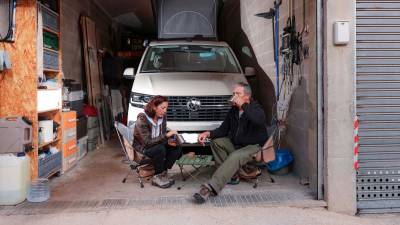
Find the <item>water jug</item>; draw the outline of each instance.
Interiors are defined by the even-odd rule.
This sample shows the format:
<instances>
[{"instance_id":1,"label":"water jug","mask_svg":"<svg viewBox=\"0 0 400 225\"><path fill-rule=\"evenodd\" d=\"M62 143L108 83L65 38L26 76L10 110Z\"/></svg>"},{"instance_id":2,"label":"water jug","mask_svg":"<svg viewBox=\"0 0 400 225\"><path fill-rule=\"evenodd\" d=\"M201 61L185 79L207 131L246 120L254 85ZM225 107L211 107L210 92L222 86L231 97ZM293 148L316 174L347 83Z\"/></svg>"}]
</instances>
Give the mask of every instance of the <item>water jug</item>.
<instances>
[{"instance_id":1,"label":"water jug","mask_svg":"<svg viewBox=\"0 0 400 225\"><path fill-rule=\"evenodd\" d=\"M19 157L13 154L1 154L0 157L0 205L15 205L24 201L26 198L30 182L30 162L29 157L23 154L23 155Z\"/></svg>"}]
</instances>

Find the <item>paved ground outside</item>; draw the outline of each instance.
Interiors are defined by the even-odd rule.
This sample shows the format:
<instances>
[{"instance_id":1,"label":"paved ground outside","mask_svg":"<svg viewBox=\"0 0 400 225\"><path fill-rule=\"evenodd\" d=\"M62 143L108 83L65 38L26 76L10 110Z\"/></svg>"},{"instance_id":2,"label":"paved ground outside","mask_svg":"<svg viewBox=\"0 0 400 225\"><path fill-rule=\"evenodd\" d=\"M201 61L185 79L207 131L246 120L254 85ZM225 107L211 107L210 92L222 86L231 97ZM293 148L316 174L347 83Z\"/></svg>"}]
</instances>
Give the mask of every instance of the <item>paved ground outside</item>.
<instances>
[{"instance_id":1,"label":"paved ground outside","mask_svg":"<svg viewBox=\"0 0 400 225\"><path fill-rule=\"evenodd\" d=\"M84 225L129 225L142 224L179 225L177 224L188 225L222 224L231 225L265 224L272 225L375 225L396 225L400 224L400 215L371 215L358 217L338 214L329 212L322 208L273 207L230 207L226 208L214 207L190 207L178 209L174 208L167 209L154 208L142 209L131 209L76 213L45 214L39 215L26 215L0 216L0 225L21 225L25 224L34 225L71 225L75 224Z\"/></svg>"}]
</instances>

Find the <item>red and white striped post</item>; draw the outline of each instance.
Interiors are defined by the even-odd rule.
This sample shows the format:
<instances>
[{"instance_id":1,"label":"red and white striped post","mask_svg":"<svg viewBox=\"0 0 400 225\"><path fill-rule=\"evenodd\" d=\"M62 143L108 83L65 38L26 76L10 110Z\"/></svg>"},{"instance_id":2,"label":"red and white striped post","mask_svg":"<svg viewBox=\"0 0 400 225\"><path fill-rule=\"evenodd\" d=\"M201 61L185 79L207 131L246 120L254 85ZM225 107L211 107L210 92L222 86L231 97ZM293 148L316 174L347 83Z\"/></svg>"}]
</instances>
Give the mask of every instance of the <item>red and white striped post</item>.
<instances>
[{"instance_id":1,"label":"red and white striped post","mask_svg":"<svg viewBox=\"0 0 400 225\"><path fill-rule=\"evenodd\" d=\"M359 167L358 157L359 149L359 135L358 137L359 129L359 121L357 115L354 120L354 169L356 169L356 171Z\"/></svg>"}]
</instances>

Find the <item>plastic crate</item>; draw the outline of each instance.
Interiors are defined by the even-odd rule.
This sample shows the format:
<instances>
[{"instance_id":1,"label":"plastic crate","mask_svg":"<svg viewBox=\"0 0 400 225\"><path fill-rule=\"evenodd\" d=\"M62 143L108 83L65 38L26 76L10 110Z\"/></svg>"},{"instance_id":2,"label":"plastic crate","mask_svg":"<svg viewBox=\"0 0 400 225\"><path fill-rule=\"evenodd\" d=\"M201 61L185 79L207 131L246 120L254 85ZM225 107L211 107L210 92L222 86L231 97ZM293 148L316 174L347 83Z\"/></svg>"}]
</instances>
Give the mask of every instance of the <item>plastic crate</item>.
<instances>
[{"instance_id":1,"label":"plastic crate","mask_svg":"<svg viewBox=\"0 0 400 225\"><path fill-rule=\"evenodd\" d=\"M44 50L43 53L43 64L45 69L58 70L59 68L59 64L58 53L56 52L51 51L47 50Z\"/></svg>"},{"instance_id":2,"label":"plastic crate","mask_svg":"<svg viewBox=\"0 0 400 225\"><path fill-rule=\"evenodd\" d=\"M41 7L42 11L43 26L56 32L60 31L59 30L59 16L51 10L45 7Z\"/></svg>"},{"instance_id":3,"label":"plastic crate","mask_svg":"<svg viewBox=\"0 0 400 225\"><path fill-rule=\"evenodd\" d=\"M76 101L70 101L70 106L71 110L73 110L77 112L77 117L82 117L83 115L83 110L84 104L83 100L80 100Z\"/></svg>"},{"instance_id":4,"label":"plastic crate","mask_svg":"<svg viewBox=\"0 0 400 225\"><path fill-rule=\"evenodd\" d=\"M58 0L41 0L41 3L45 6L49 8L55 12L59 11L58 10Z\"/></svg>"},{"instance_id":5,"label":"plastic crate","mask_svg":"<svg viewBox=\"0 0 400 225\"><path fill-rule=\"evenodd\" d=\"M77 165L78 158L77 157L77 152L74 153L69 155L68 157L64 158L63 157L62 168L62 173L64 173L71 169L72 168Z\"/></svg>"},{"instance_id":6,"label":"plastic crate","mask_svg":"<svg viewBox=\"0 0 400 225\"><path fill-rule=\"evenodd\" d=\"M43 34L43 44L45 48L48 48L57 51L59 50L59 41L58 36L49 32L44 31Z\"/></svg>"},{"instance_id":7,"label":"plastic crate","mask_svg":"<svg viewBox=\"0 0 400 225\"><path fill-rule=\"evenodd\" d=\"M62 166L62 156L61 151L60 151L56 153L48 156L42 159L39 159L38 174L39 177L42 178L47 178L52 175L60 171Z\"/></svg>"},{"instance_id":8,"label":"plastic crate","mask_svg":"<svg viewBox=\"0 0 400 225\"><path fill-rule=\"evenodd\" d=\"M87 117L83 116L82 117L78 117L77 126L77 138L79 139L83 137L87 136L88 132L87 125Z\"/></svg>"},{"instance_id":9,"label":"plastic crate","mask_svg":"<svg viewBox=\"0 0 400 225\"><path fill-rule=\"evenodd\" d=\"M88 129L95 128L99 127L99 122L97 117L93 117L89 116L88 118L88 122L87 127Z\"/></svg>"},{"instance_id":10,"label":"plastic crate","mask_svg":"<svg viewBox=\"0 0 400 225\"><path fill-rule=\"evenodd\" d=\"M87 154L88 150L88 136L87 136L80 138L78 141L78 160L80 160Z\"/></svg>"}]
</instances>

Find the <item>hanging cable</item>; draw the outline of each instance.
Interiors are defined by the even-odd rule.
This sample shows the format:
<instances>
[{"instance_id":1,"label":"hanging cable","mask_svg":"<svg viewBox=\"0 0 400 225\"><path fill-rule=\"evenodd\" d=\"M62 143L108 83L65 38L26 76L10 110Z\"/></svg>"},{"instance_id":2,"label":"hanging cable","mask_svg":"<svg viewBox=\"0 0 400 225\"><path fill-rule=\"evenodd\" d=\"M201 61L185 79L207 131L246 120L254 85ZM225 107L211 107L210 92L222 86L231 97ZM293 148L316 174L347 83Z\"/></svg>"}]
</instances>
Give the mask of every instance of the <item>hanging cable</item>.
<instances>
[{"instance_id":1,"label":"hanging cable","mask_svg":"<svg viewBox=\"0 0 400 225\"><path fill-rule=\"evenodd\" d=\"M9 0L9 4L8 19L8 26L6 35L3 37L2 38L0 33L0 41L2 42L6 41L12 36L13 30L13 26L14 8L15 0Z\"/></svg>"}]
</instances>

